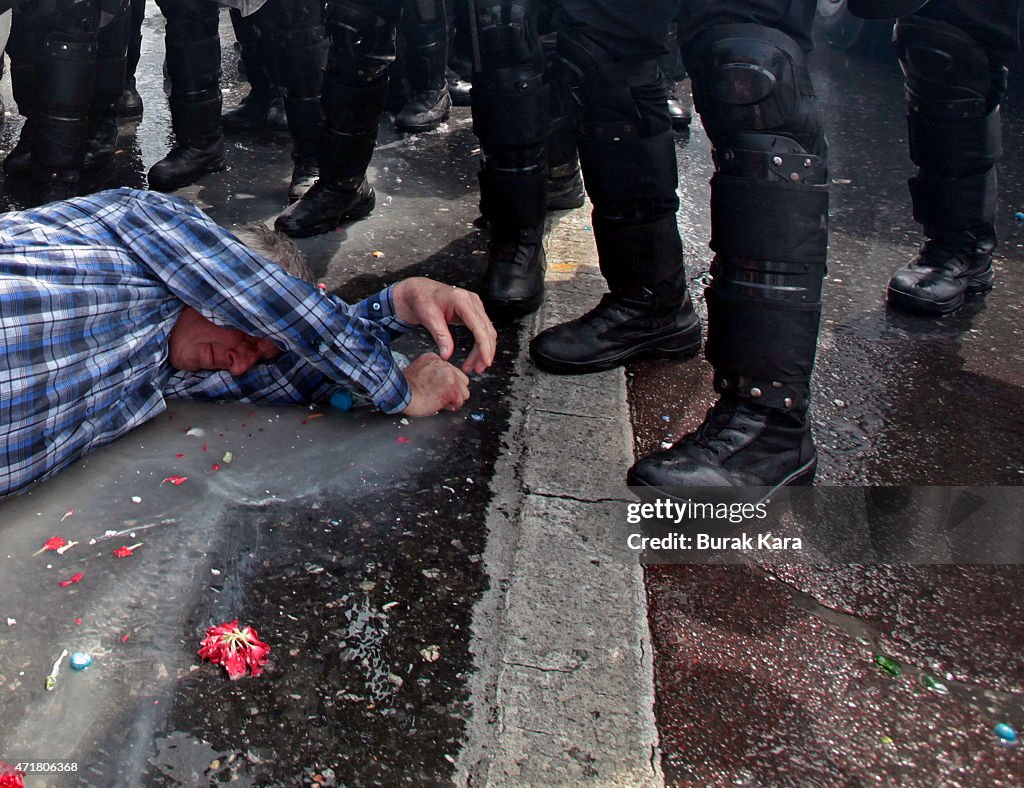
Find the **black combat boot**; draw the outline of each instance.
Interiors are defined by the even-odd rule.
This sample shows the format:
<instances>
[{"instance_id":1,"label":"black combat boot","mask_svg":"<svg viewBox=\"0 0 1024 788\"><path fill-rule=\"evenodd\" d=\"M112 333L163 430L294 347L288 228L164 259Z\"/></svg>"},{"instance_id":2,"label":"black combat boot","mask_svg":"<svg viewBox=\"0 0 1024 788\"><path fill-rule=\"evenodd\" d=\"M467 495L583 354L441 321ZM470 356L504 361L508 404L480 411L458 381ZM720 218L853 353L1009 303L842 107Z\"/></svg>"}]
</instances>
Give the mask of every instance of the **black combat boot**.
<instances>
[{"instance_id":1,"label":"black combat boot","mask_svg":"<svg viewBox=\"0 0 1024 788\"><path fill-rule=\"evenodd\" d=\"M615 368L635 359L648 358L685 358L698 353L701 343L701 327L684 283L672 283L668 286L636 288L632 293L606 293L596 307L579 318L557 325L542 332L530 342L530 355L535 364L544 371L557 374L584 374Z\"/></svg>"},{"instance_id":2,"label":"black combat boot","mask_svg":"<svg viewBox=\"0 0 1024 788\"><path fill-rule=\"evenodd\" d=\"M234 132L260 130L267 127L268 115L273 97L270 91L261 91L251 86L249 91L236 107L223 113L221 117L221 122L224 130Z\"/></svg>"},{"instance_id":3,"label":"black combat boot","mask_svg":"<svg viewBox=\"0 0 1024 788\"><path fill-rule=\"evenodd\" d=\"M117 117L125 120L132 121L141 119L144 110L143 101L137 89L136 78L137 67L140 60L142 36L141 30L145 16L145 0L131 0L129 15L129 39L126 56L125 84L122 93L117 102L116 109Z\"/></svg>"},{"instance_id":4,"label":"black combat boot","mask_svg":"<svg viewBox=\"0 0 1024 788\"><path fill-rule=\"evenodd\" d=\"M992 255L997 243L993 225L986 225L971 231L951 231L929 239L923 244L918 254L906 267L895 272L888 284L887 295L888 303L895 308L923 314L938 315L948 314L964 304L965 296L982 294L992 289L994 280Z\"/></svg>"},{"instance_id":5,"label":"black combat boot","mask_svg":"<svg viewBox=\"0 0 1024 788\"><path fill-rule=\"evenodd\" d=\"M446 81L449 95L453 106L471 106L470 92L472 87L471 82L463 78L458 72L451 68L446 68Z\"/></svg>"},{"instance_id":6,"label":"black combat boot","mask_svg":"<svg viewBox=\"0 0 1024 788\"><path fill-rule=\"evenodd\" d=\"M220 89L220 43L217 35L197 40L187 39L188 27L180 29L168 20L166 48L168 68L172 87L169 101L176 144L165 158L153 165L148 174L148 182L151 189L169 192L193 183L205 174L225 169L224 144L220 121L222 103ZM216 25L217 17L215 7L205 20L207 26Z\"/></svg>"},{"instance_id":7,"label":"black combat boot","mask_svg":"<svg viewBox=\"0 0 1024 788\"><path fill-rule=\"evenodd\" d=\"M546 263L542 239L547 200L547 141L550 131L550 90L543 77L543 54L538 41L535 62L522 67L520 79L503 72L475 74L472 96L473 128L481 143L482 159L479 175L481 212L490 227L491 241L487 268L482 279L480 296L491 315L507 318L517 317L535 311L542 301Z\"/></svg>"},{"instance_id":8,"label":"black combat boot","mask_svg":"<svg viewBox=\"0 0 1024 788\"><path fill-rule=\"evenodd\" d=\"M697 486L753 486L775 488L782 485L811 483L817 459L808 424L809 387L817 342L827 245L828 179L825 137L817 116L803 52L796 42L778 31L754 25L724 25L714 29L692 47L693 61L687 64L695 85L695 100L714 147L716 171L711 181L712 281L704 292L708 308L707 358L715 371L715 388L720 397L700 427L670 448L640 459L628 473L628 483L668 489ZM799 99L784 107L765 99L751 102L747 81L752 62L777 77ZM772 117L771 129L764 129L763 117Z\"/></svg>"},{"instance_id":9,"label":"black combat boot","mask_svg":"<svg viewBox=\"0 0 1024 788\"><path fill-rule=\"evenodd\" d=\"M345 179L319 179L295 202L276 218L274 227L292 237L308 237L329 232L343 222L354 221L368 216L375 206L375 193L365 176Z\"/></svg>"},{"instance_id":10,"label":"black combat boot","mask_svg":"<svg viewBox=\"0 0 1024 788\"><path fill-rule=\"evenodd\" d=\"M480 294L489 312L496 317L513 317L530 313L538 308L543 298L546 261L543 245L543 228L516 229L492 228L489 246L489 264L482 278Z\"/></svg>"},{"instance_id":11,"label":"black combat boot","mask_svg":"<svg viewBox=\"0 0 1024 788\"><path fill-rule=\"evenodd\" d=\"M970 35L946 23L916 16L900 20L895 29L894 41L905 76L910 154L919 171L908 183L913 203L915 220L922 225L926 239L915 259L892 275L887 290L887 302L894 308L929 315L944 315L961 307L967 295L983 294L993 287L992 256L997 244L994 222L997 208L997 164L1002 152L1000 104L1006 90L1007 68L989 56Z\"/></svg>"},{"instance_id":12,"label":"black combat boot","mask_svg":"<svg viewBox=\"0 0 1024 788\"><path fill-rule=\"evenodd\" d=\"M410 133L420 133L433 130L449 118L452 102L446 84L438 90L424 90L415 92L395 117L395 125L398 130Z\"/></svg>"},{"instance_id":13,"label":"black combat boot","mask_svg":"<svg viewBox=\"0 0 1024 788\"><path fill-rule=\"evenodd\" d=\"M378 125L387 100L390 66L395 57L394 35L384 35L374 27L377 23L372 14L359 20L366 28L355 27L343 8L331 4L327 8L326 27L332 42L323 71L322 94L323 131L317 148L320 174L315 184L276 218L275 225L277 229L293 237L306 237L330 231L341 223L365 217L371 213L375 204L375 193L365 177L375 147ZM289 118L294 139L299 128L308 126L297 115Z\"/></svg>"},{"instance_id":14,"label":"black combat boot","mask_svg":"<svg viewBox=\"0 0 1024 788\"><path fill-rule=\"evenodd\" d=\"M611 290L595 308L578 318L547 329L534 338L530 345L531 358L540 369L557 374L582 374L607 370L641 358L684 358L699 352L701 341L701 328L689 295L682 263L682 250L674 215L669 214L655 220L633 224L608 219L599 215L596 208L592 219L601 268Z\"/></svg>"},{"instance_id":15,"label":"black combat boot","mask_svg":"<svg viewBox=\"0 0 1024 788\"><path fill-rule=\"evenodd\" d=\"M224 170L226 162L223 137L216 134L208 137L195 137L186 142L180 142L170 151L166 157L153 165L148 174L148 183L150 188L157 191L170 192L193 183L203 175ZM215 109L219 116L219 101ZM188 110L178 110L183 113Z\"/></svg>"},{"instance_id":16,"label":"black combat boot","mask_svg":"<svg viewBox=\"0 0 1024 788\"><path fill-rule=\"evenodd\" d=\"M785 410L759 406L752 400L724 394L707 415L702 425L668 449L655 452L643 458L630 469L627 475L627 484L665 489L692 487L747 486L775 488L785 485L808 485L813 482L817 461L817 455L811 436L805 407Z\"/></svg>"},{"instance_id":17,"label":"black combat boot","mask_svg":"<svg viewBox=\"0 0 1024 788\"><path fill-rule=\"evenodd\" d=\"M420 133L433 130L449 118L452 103L446 79L449 34L444 0L408 4L409 13L403 14L401 26L406 74L410 94L402 109L394 116L397 130L412 133Z\"/></svg>"}]
</instances>

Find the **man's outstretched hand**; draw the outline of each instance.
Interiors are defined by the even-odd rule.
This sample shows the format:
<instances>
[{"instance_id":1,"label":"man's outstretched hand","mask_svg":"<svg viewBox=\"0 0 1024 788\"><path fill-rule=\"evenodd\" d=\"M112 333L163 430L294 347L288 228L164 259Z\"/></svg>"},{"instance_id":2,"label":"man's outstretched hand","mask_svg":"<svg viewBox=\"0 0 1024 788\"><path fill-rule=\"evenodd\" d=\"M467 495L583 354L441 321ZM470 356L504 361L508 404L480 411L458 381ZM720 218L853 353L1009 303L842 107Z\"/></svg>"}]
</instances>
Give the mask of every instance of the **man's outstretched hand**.
<instances>
[{"instance_id":1,"label":"man's outstretched hand","mask_svg":"<svg viewBox=\"0 0 1024 788\"><path fill-rule=\"evenodd\" d=\"M417 357L403 372L413 394L410 404L402 413L414 417L433 415L441 410L457 411L469 397L468 378L463 372L434 353L430 352Z\"/></svg>"},{"instance_id":2,"label":"man's outstretched hand","mask_svg":"<svg viewBox=\"0 0 1024 788\"><path fill-rule=\"evenodd\" d=\"M461 367L465 373L482 373L493 363L496 347L497 334L478 296L470 291L444 284L422 277L413 277L397 283L392 292L396 315L406 322L423 326L433 335L440 359L447 362L454 352L454 344L449 325L464 325L473 333L474 345ZM406 378L412 368L415 363L406 370Z\"/></svg>"}]
</instances>

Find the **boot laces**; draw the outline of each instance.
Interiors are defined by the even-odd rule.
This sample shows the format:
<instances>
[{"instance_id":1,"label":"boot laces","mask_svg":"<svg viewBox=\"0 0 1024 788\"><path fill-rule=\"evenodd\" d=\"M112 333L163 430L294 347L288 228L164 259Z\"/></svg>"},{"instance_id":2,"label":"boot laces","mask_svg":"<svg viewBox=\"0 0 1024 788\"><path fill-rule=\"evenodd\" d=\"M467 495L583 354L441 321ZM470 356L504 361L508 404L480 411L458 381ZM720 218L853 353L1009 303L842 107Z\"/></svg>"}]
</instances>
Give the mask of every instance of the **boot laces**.
<instances>
[{"instance_id":1,"label":"boot laces","mask_svg":"<svg viewBox=\"0 0 1024 788\"><path fill-rule=\"evenodd\" d=\"M737 415L751 419L763 420L764 415L762 411L743 400L726 400L722 399L707 411L704 423L699 427L694 437L695 442L700 446L711 451L716 456L731 452L734 442L733 431L747 433L750 425L745 422L734 424Z\"/></svg>"},{"instance_id":2,"label":"boot laces","mask_svg":"<svg viewBox=\"0 0 1024 788\"><path fill-rule=\"evenodd\" d=\"M948 270L955 274L984 266L995 245L993 240L978 237L967 232L959 243L951 243L938 239L927 239L922 246L915 264L920 267Z\"/></svg>"}]
</instances>

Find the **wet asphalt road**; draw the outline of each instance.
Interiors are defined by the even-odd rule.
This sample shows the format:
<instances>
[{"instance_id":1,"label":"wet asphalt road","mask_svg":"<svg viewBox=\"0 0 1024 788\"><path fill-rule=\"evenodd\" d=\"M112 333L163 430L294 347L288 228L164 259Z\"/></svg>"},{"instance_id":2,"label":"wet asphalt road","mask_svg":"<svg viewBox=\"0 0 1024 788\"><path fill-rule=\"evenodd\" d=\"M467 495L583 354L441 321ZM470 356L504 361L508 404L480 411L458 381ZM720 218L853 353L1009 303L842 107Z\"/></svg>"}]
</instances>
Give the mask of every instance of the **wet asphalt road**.
<instances>
[{"instance_id":1,"label":"wet asphalt road","mask_svg":"<svg viewBox=\"0 0 1024 788\"><path fill-rule=\"evenodd\" d=\"M38 491L0 507L0 616L18 619L0 633L0 757L81 757L85 784L311 783L317 773L346 784L442 784L450 780L466 714L470 611L488 580L480 565L490 476L508 417L507 376L520 349L509 330L495 369L475 386L472 410L412 424L361 414L186 404ZM663 766L670 782L701 784L1021 783L1021 749L998 746L990 727L1004 720L1024 729L1024 629L1017 569L656 567L648 570ZM823 51L814 63L832 141L833 225L824 324L816 372L815 433L822 456L818 481L833 484L1021 484L1023 415L1020 313L1024 230L1012 219L1020 189L1021 90L1007 101L997 290L952 318L925 321L886 313L882 300L885 280L918 244L905 193L907 166L899 74L894 63ZM476 229L474 143L467 110L457 110L447 128L416 138L400 137L385 122L371 172L379 206L370 219L302 244L327 287L355 298L401 276L424 273L472 287L483 267L484 236ZM181 191L222 221L271 219L280 209L290 167L286 137L256 133L230 139L228 171ZM642 363L629 370L638 453L697 425L711 399L706 363ZM154 12L146 24L140 83L147 116L123 135L117 166L102 175L107 185L144 186L144 171L166 152L169 126L160 70L162 20ZM264 679L232 683L193 656L206 625L238 616L276 649ZM698 128L679 144L686 263L699 307L701 273L707 270L707 141ZM45 693L42 678L65 645L92 650L98 663ZM55 532L83 543L63 556L26 557ZM232 51L225 45L225 106L241 98ZM951 675L949 696L939 697L920 687L920 671ZM870 659L884 651L908 666L898 680L878 671ZM131 560L110 558L121 541L146 543ZM9 208L25 204L18 183L5 183ZM19 124L10 117L0 147L10 149ZM77 570L87 577L68 590L55 582ZM189 474L189 486L160 485L162 477ZM226 450L236 455L231 467L211 468Z\"/></svg>"}]
</instances>

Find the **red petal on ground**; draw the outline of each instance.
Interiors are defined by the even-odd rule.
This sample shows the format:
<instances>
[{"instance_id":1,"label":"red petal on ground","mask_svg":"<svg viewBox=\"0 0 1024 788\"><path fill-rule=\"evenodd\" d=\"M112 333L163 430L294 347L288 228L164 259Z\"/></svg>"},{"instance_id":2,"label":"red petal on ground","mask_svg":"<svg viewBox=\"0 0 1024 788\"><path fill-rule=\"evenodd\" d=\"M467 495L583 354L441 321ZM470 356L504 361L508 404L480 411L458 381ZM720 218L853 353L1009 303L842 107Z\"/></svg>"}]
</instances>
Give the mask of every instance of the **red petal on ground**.
<instances>
[{"instance_id":1,"label":"red petal on ground","mask_svg":"<svg viewBox=\"0 0 1024 788\"><path fill-rule=\"evenodd\" d=\"M114 556L120 558L128 557L133 555L133 550L127 546L123 546L112 551Z\"/></svg>"},{"instance_id":2,"label":"red petal on ground","mask_svg":"<svg viewBox=\"0 0 1024 788\"><path fill-rule=\"evenodd\" d=\"M410 443L410 439L404 436L400 436L396 438L396 442L400 444L406 444Z\"/></svg>"},{"instance_id":3,"label":"red petal on ground","mask_svg":"<svg viewBox=\"0 0 1024 788\"><path fill-rule=\"evenodd\" d=\"M161 485L168 482L173 484L179 486L185 482L188 477L182 476L171 476L162 480Z\"/></svg>"},{"instance_id":4,"label":"red petal on ground","mask_svg":"<svg viewBox=\"0 0 1024 788\"><path fill-rule=\"evenodd\" d=\"M83 572L78 572L68 579L58 583L59 586L64 587L77 583L81 581L83 577Z\"/></svg>"},{"instance_id":5,"label":"red petal on ground","mask_svg":"<svg viewBox=\"0 0 1024 788\"><path fill-rule=\"evenodd\" d=\"M54 536L47 540L43 547L43 550L48 551L55 551L67 544L66 540L60 536Z\"/></svg>"}]
</instances>

